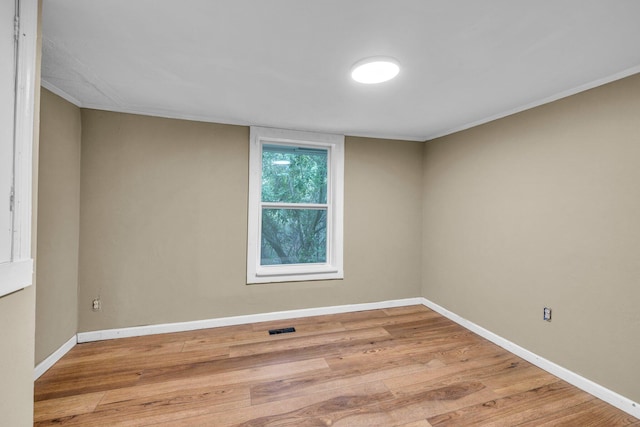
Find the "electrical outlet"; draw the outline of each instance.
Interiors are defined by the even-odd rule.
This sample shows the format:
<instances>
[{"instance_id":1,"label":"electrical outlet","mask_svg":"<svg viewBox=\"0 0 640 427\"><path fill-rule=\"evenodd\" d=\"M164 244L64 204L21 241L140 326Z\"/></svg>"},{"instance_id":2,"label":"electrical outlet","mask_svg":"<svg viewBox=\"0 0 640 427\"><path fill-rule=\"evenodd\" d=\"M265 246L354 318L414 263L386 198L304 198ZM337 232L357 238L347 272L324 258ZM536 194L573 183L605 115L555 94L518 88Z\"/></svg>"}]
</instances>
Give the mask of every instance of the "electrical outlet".
<instances>
[{"instance_id":1,"label":"electrical outlet","mask_svg":"<svg viewBox=\"0 0 640 427\"><path fill-rule=\"evenodd\" d=\"M92 310L95 311L100 311L101 309L101 300L98 298L97 298L92 301Z\"/></svg>"},{"instance_id":2,"label":"electrical outlet","mask_svg":"<svg viewBox=\"0 0 640 427\"><path fill-rule=\"evenodd\" d=\"M550 322L552 317L552 312L551 308L545 307L544 306L543 313L543 320Z\"/></svg>"}]
</instances>

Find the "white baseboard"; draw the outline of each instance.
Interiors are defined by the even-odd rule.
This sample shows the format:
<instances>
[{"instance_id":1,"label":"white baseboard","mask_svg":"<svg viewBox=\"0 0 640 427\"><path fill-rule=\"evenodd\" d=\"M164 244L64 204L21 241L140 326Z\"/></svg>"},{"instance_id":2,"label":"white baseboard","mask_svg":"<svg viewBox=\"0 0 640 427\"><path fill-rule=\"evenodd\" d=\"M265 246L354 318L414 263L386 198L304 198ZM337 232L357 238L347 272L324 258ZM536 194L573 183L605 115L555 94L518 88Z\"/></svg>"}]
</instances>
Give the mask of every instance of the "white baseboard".
<instances>
[{"instance_id":1,"label":"white baseboard","mask_svg":"<svg viewBox=\"0 0 640 427\"><path fill-rule=\"evenodd\" d=\"M34 372L34 381L38 379L41 376L52 366L59 360L75 346L77 342L77 337L78 336L74 335L58 349L35 367Z\"/></svg>"},{"instance_id":2,"label":"white baseboard","mask_svg":"<svg viewBox=\"0 0 640 427\"><path fill-rule=\"evenodd\" d=\"M350 312L423 304L423 297L412 298L371 303L366 303L336 306L303 309L266 313L228 317L176 323L141 326L85 332L81 332L77 334L78 343L128 337L187 331L218 327L270 321Z\"/></svg>"},{"instance_id":3,"label":"white baseboard","mask_svg":"<svg viewBox=\"0 0 640 427\"><path fill-rule=\"evenodd\" d=\"M425 306L433 310L455 322L467 329L494 343L559 378L602 400L635 417L640 419L640 404L592 381L579 375L524 348L460 316L425 298L420 298Z\"/></svg>"}]
</instances>

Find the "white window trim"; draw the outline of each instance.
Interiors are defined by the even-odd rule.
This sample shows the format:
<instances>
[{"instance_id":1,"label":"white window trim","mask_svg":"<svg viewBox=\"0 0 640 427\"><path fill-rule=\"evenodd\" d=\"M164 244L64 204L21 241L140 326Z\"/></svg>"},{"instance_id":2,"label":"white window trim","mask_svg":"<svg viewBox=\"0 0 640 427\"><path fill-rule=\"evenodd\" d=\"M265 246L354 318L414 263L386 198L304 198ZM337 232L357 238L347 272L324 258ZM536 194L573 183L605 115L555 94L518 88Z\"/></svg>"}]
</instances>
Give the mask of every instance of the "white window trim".
<instances>
[{"instance_id":1,"label":"white window trim","mask_svg":"<svg viewBox=\"0 0 640 427\"><path fill-rule=\"evenodd\" d=\"M343 198L344 176L344 136L338 135L277 129L251 126L250 133L248 231L247 270L247 284L298 281L340 279L344 278L343 267ZM328 161L327 218L327 262L320 264L301 264L260 266L262 167L262 143L281 145L307 146L314 148L323 148L329 151Z\"/></svg>"},{"instance_id":2,"label":"white window trim","mask_svg":"<svg viewBox=\"0 0 640 427\"><path fill-rule=\"evenodd\" d=\"M17 83L16 92L14 147L14 205L12 251L11 262L0 264L0 297L31 285L33 278L33 261L31 255L32 188L32 159L35 102L37 21L38 17L38 0L18 0L19 27L18 40Z\"/></svg>"}]
</instances>

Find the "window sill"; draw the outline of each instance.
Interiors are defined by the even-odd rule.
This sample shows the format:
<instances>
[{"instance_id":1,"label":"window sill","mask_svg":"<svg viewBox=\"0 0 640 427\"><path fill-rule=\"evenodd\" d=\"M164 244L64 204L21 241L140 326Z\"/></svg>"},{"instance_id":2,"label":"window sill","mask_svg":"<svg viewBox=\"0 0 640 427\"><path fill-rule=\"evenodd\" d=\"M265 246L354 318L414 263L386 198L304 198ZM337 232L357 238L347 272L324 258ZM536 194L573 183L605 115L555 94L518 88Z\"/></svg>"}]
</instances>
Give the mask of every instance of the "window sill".
<instances>
[{"instance_id":1,"label":"window sill","mask_svg":"<svg viewBox=\"0 0 640 427\"><path fill-rule=\"evenodd\" d=\"M311 271L303 272L297 271L283 272L281 267L277 271L261 268L266 271L260 271L247 277L247 284L275 283L286 282L316 281L323 280L337 280L345 278L343 272L333 267L322 268Z\"/></svg>"},{"instance_id":2,"label":"window sill","mask_svg":"<svg viewBox=\"0 0 640 427\"><path fill-rule=\"evenodd\" d=\"M29 259L25 260L0 264L0 297L4 296L32 285L33 277L33 259Z\"/></svg>"}]
</instances>

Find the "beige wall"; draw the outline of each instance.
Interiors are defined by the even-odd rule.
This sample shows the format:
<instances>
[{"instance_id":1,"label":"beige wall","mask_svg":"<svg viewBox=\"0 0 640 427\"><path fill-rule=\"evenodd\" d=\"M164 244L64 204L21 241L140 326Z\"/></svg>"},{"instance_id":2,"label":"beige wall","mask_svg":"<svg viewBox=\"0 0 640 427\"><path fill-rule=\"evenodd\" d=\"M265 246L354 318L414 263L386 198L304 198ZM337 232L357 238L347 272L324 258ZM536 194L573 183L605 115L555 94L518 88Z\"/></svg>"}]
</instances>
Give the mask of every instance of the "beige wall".
<instances>
[{"instance_id":1,"label":"beige wall","mask_svg":"<svg viewBox=\"0 0 640 427\"><path fill-rule=\"evenodd\" d=\"M42 361L77 333L77 294L80 197L80 155L81 117L79 108L43 88L41 98L40 145L38 209L38 231L36 313L36 333L35 360L36 364Z\"/></svg>"},{"instance_id":2,"label":"beige wall","mask_svg":"<svg viewBox=\"0 0 640 427\"><path fill-rule=\"evenodd\" d=\"M246 260L249 129L245 127L174 120L89 110L82 110L81 216L79 282L79 331L85 331L334 305L369 302L420 296L420 286L422 143L347 138L345 160L345 280L333 281L246 285ZM91 311L91 300L98 297L102 300L102 312Z\"/></svg>"},{"instance_id":3,"label":"beige wall","mask_svg":"<svg viewBox=\"0 0 640 427\"><path fill-rule=\"evenodd\" d=\"M636 401L640 401L640 308L640 74L632 77L522 113L428 143L424 159L423 295L450 310L546 358ZM550 324L541 319L544 305L553 308L553 320Z\"/></svg>"},{"instance_id":4,"label":"beige wall","mask_svg":"<svg viewBox=\"0 0 640 427\"><path fill-rule=\"evenodd\" d=\"M20 291L0 298L0 340L2 347L0 354L0 424L8 426L30 426L33 422L33 397L34 325L35 287L31 286Z\"/></svg>"}]
</instances>

